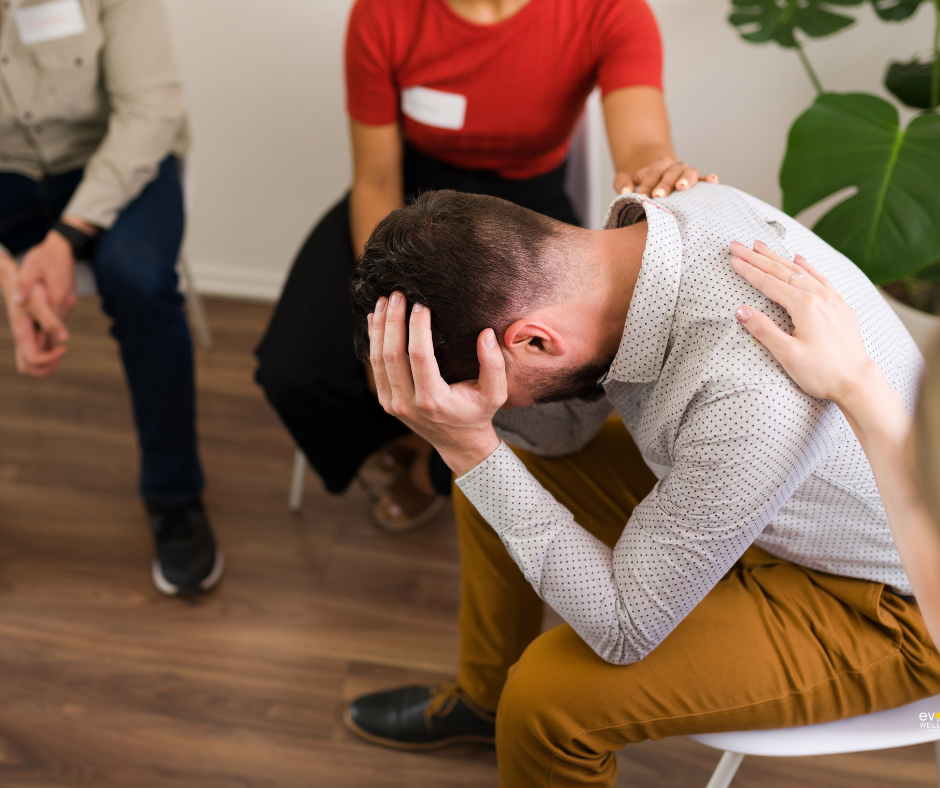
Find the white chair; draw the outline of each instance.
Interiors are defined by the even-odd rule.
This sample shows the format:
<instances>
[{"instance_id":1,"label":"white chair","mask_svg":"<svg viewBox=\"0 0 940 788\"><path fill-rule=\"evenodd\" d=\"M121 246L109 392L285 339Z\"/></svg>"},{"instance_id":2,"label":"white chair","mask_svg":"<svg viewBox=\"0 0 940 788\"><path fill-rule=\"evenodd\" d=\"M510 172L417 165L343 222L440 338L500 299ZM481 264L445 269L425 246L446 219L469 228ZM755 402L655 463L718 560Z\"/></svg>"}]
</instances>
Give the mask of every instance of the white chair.
<instances>
[{"instance_id":1,"label":"white chair","mask_svg":"<svg viewBox=\"0 0 940 788\"><path fill-rule=\"evenodd\" d=\"M781 729L692 735L688 738L725 752L706 788L728 788L745 755L785 757L861 752L900 747L929 742L934 743L938 767L940 773L940 694L897 708L828 723Z\"/></svg>"},{"instance_id":2,"label":"white chair","mask_svg":"<svg viewBox=\"0 0 940 788\"><path fill-rule=\"evenodd\" d=\"M212 338L201 297L196 290L184 245L180 251L178 261L181 288L185 298L187 307L199 345L206 350L212 348ZM79 297L89 296L97 294L97 290L93 272L87 261L79 261L76 266L76 292ZM195 186L195 172L190 160L178 160L182 180L185 214L190 216Z\"/></svg>"}]
</instances>

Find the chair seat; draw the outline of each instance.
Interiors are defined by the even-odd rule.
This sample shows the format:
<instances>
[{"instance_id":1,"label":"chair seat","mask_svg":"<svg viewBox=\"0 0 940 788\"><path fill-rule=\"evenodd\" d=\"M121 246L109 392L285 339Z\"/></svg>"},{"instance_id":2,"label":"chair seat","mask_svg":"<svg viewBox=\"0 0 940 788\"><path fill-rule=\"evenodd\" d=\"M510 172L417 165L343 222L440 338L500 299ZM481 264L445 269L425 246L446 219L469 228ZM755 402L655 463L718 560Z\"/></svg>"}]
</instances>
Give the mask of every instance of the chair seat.
<instances>
[{"instance_id":1,"label":"chair seat","mask_svg":"<svg viewBox=\"0 0 940 788\"><path fill-rule=\"evenodd\" d=\"M907 746L920 743L940 741L940 694L897 708L828 723L781 729L691 735L691 739L717 749L749 755L776 756L803 756L867 751ZM920 714L933 715L933 719L921 720Z\"/></svg>"}]
</instances>

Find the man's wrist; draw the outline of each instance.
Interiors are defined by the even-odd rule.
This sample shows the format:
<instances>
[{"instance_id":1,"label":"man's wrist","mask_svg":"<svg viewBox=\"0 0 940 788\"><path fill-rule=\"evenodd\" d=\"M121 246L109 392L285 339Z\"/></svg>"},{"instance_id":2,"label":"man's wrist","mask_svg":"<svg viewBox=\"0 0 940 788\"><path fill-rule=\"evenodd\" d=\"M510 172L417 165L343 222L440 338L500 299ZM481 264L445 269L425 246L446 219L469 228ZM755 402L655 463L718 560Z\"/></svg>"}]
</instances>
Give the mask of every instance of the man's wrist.
<instances>
[{"instance_id":1,"label":"man's wrist","mask_svg":"<svg viewBox=\"0 0 940 788\"><path fill-rule=\"evenodd\" d=\"M100 232L99 228L73 215L63 215L60 219L63 223L81 232L85 235L90 237L94 237Z\"/></svg>"},{"instance_id":2,"label":"man's wrist","mask_svg":"<svg viewBox=\"0 0 940 788\"><path fill-rule=\"evenodd\" d=\"M458 477L466 474L490 457L499 447L502 442L492 429L490 432L471 442L452 447L436 446L445 463Z\"/></svg>"}]
</instances>

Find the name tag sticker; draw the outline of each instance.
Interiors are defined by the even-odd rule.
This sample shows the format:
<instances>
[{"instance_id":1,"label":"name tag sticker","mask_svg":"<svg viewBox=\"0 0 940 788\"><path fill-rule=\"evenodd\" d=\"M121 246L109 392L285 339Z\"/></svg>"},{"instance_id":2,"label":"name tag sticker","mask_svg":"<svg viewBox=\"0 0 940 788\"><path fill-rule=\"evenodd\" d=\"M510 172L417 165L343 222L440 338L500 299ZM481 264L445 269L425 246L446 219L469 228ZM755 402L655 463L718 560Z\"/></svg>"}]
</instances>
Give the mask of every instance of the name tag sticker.
<instances>
[{"instance_id":1,"label":"name tag sticker","mask_svg":"<svg viewBox=\"0 0 940 788\"><path fill-rule=\"evenodd\" d=\"M404 115L422 124L438 128L458 130L464 126L467 103L467 97L462 95L417 86L402 90L401 107Z\"/></svg>"},{"instance_id":2,"label":"name tag sticker","mask_svg":"<svg viewBox=\"0 0 940 788\"><path fill-rule=\"evenodd\" d=\"M86 22L79 0L52 0L54 1L20 8L14 11L14 19L21 41L25 46L56 40L81 34L86 31Z\"/></svg>"}]
</instances>

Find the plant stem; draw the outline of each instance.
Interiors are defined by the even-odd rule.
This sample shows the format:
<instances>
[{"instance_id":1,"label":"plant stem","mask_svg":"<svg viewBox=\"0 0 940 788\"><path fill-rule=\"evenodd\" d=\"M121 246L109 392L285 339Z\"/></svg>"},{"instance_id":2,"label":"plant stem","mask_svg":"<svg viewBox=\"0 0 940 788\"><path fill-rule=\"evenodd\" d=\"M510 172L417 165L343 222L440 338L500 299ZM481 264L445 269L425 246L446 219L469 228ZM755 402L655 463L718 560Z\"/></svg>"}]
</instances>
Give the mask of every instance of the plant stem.
<instances>
[{"instance_id":1,"label":"plant stem","mask_svg":"<svg viewBox=\"0 0 940 788\"><path fill-rule=\"evenodd\" d=\"M814 87L818 94L822 94L824 90L822 85L810 63L800 42L796 40L796 49L802 63ZM935 1L940 7L940 0Z\"/></svg>"},{"instance_id":2,"label":"plant stem","mask_svg":"<svg viewBox=\"0 0 940 788\"><path fill-rule=\"evenodd\" d=\"M932 109L936 109L940 103L940 0L934 0L935 12L935 25L933 47L933 58L931 82L931 93L930 104Z\"/></svg>"}]
</instances>

